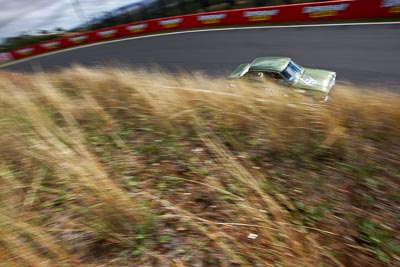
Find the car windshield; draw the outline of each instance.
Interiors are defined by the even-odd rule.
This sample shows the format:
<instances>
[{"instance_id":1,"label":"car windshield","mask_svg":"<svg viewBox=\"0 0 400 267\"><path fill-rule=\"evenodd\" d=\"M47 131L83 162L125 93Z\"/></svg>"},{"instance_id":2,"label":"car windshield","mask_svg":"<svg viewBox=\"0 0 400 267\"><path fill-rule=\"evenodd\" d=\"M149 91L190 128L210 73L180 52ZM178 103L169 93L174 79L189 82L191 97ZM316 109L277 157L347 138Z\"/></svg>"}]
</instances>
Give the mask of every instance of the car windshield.
<instances>
[{"instance_id":1,"label":"car windshield","mask_svg":"<svg viewBox=\"0 0 400 267\"><path fill-rule=\"evenodd\" d=\"M282 72L283 77L290 83L292 83L296 80L301 76L302 68L292 61L290 61L288 65Z\"/></svg>"}]
</instances>

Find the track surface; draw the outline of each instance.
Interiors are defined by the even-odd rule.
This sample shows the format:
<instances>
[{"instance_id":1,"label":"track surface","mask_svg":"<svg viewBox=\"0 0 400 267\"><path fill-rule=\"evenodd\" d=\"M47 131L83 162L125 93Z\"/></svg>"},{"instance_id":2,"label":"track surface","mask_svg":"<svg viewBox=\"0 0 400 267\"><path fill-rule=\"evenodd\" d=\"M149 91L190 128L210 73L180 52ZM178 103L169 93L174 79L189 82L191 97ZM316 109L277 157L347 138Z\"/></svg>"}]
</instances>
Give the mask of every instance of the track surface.
<instances>
[{"instance_id":1,"label":"track surface","mask_svg":"<svg viewBox=\"0 0 400 267\"><path fill-rule=\"evenodd\" d=\"M148 68L156 65L168 71L203 71L207 74L227 75L240 63L246 63L259 56L276 55L290 56L297 62L304 66L333 70L337 72L339 81L345 81L360 85L380 85L400 89L400 24L390 25L365 25L314 27L239 29L235 30L183 33L174 35L167 35L138 39L131 39L72 50L33 59L5 67L7 69L18 71L32 71L36 65L45 70L58 70L76 63L86 66L105 65L111 65Z\"/></svg>"}]
</instances>

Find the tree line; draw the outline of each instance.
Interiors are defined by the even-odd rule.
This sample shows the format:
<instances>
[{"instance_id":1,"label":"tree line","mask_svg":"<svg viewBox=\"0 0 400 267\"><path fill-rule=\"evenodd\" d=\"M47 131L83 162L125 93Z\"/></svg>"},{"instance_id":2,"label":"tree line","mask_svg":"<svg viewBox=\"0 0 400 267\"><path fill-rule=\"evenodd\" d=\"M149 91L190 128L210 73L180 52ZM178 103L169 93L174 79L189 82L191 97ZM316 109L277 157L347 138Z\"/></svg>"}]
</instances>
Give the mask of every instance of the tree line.
<instances>
[{"instance_id":1,"label":"tree line","mask_svg":"<svg viewBox=\"0 0 400 267\"><path fill-rule=\"evenodd\" d=\"M111 12L107 12L102 18L85 24L70 31L73 32L81 32L119 25L144 20L170 16L174 16L209 11L214 11L250 7L269 6L283 4L290 4L320 1L322 0L198 0L159 0L149 5L138 3L136 10L124 13L114 17ZM44 30L41 35L23 34L17 36L6 38L0 46L0 52L4 52L32 44L60 37L62 37L61 29L58 29L58 32L51 34L43 34Z\"/></svg>"}]
</instances>

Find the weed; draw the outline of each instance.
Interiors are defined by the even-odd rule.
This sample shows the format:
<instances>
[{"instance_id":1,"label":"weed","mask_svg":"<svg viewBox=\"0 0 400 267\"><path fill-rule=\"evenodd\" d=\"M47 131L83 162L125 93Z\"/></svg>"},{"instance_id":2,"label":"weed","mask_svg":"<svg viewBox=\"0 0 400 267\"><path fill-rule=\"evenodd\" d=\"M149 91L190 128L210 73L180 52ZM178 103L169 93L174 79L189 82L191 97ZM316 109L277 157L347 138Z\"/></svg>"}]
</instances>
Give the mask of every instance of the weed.
<instances>
[{"instance_id":1,"label":"weed","mask_svg":"<svg viewBox=\"0 0 400 267\"><path fill-rule=\"evenodd\" d=\"M128 266L133 256L136 266L150 266L163 260L167 265L254 266L265 263L280 266L338 266L353 264L371 266L395 265L399 255L399 238L394 234L400 230L399 174L400 128L400 97L397 93L337 86L330 101L324 104L308 103L294 96L268 96L247 82L239 82L233 92L224 79L187 75L171 75L119 69L89 69L77 66L58 73L22 74L1 72L0 79L0 262L12 266ZM176 234L166 234L165 229L176 229ZM258 234L256 239L246 238L250 233ZM279 90L279 86L271 84L271 88ZM168 263L170 255L177 258Z\"/></svg>"},{"instance_id":2,"label":"weed","mask_svg":"<svg viewBox=\"0 0 400 267\"><path fill-rule=\"evenodd\" d=\"M394 236L392 232L384 225L371 220L362 219L356 223L357 227L360 232L362 240L367 244L369 248L378 259L384 262L390 262L390 254L398 255L400 252L400 248L395 244L394 240Z\"/></svg>"}]
</instances>

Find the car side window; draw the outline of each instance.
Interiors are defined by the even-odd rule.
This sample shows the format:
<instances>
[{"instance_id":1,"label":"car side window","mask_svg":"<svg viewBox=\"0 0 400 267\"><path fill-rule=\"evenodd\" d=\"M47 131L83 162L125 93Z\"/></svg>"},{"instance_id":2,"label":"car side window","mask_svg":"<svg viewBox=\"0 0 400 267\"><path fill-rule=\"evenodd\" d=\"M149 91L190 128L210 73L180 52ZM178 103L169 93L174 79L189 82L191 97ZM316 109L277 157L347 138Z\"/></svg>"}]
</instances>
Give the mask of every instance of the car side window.
<instances>
[{"instance_id":1,"label":"car side window","mask_svg":"<svg viewBox=\"0 0 400 267\"><path fill-rule=\"evenodd\" d=\"M266 79L265 74L262 72L248 72L245 76L248 80L263 81L267 80Z\"/></svg>"},{"instance_id":2,"label":"car side window","mask_svg":"<svg viewBox=\"0 0 400 267\"><path fill-rule=\"evenodd\" d=\"M279 73L273 72L270 72L266 73L268 78L275 80L283 80L283 78Z\"/></svg>"}]
</instances>

